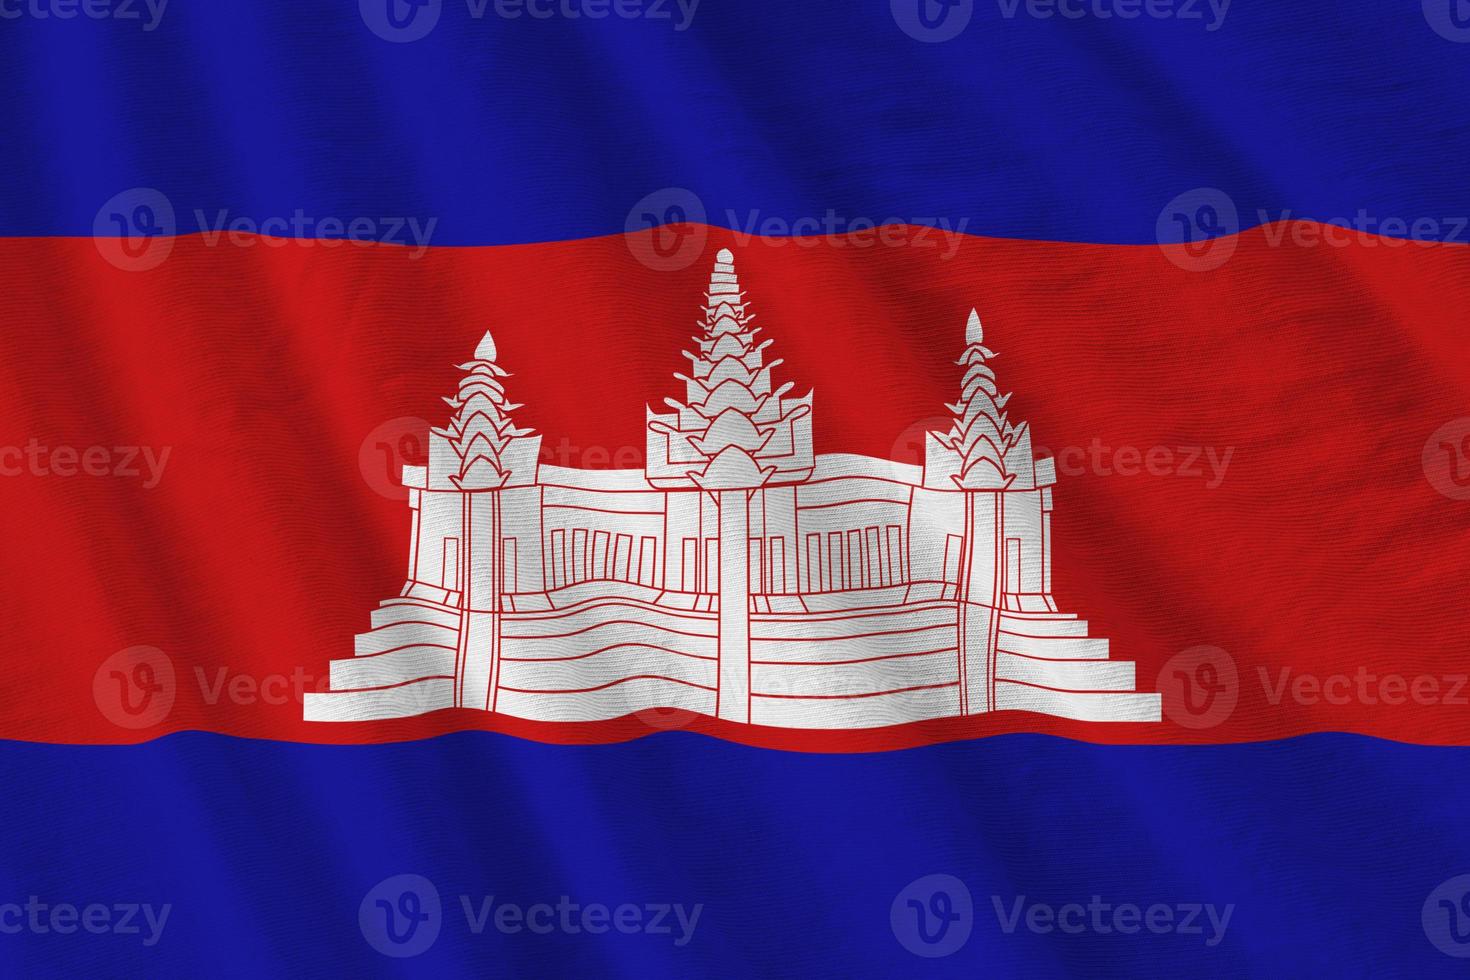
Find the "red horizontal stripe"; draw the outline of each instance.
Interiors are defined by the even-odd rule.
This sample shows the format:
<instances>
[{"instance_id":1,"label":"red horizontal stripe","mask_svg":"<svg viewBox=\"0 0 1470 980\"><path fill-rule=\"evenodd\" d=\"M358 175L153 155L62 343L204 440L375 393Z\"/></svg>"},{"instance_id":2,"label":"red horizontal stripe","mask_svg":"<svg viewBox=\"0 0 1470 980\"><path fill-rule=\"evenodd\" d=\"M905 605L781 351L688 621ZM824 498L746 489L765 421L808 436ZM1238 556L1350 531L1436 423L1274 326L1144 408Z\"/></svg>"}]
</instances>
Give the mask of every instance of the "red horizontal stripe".
<instances>
[{"instance_id":1,"label":"red horizontal stripe","mask_svg":"<svg viewBox=\"0 0 1470 980\"><path fill-rule=\"evenodd\" d=\"M878 733L780 733L691 718L687 728L786 748L871 749L1024 729L1103 741L1243 741L1334 729L1427 743L1470 743L1470 710L1446 701L1466 668L1465 588L1470 579L1470 504L1438 492L1420 463L1432 433L1470 413L1470 252L1460 247L1351 242L1345 248L1277 246L1253 230L1219 269L1190 273L1156 249L969 239L948 262L931 250L762 244L716 232L707 248L731 245L781 379L814 390L817 449L916 461L922 430L942 423L959 385L958 355L966 311L979 306L1013 418L1030 420L1035 442L1078 463L1054 488L1055 595L1152 688L1171 656L1202 643L1226 649L1238 669L1238 704L1218 726L1088 725L1018 714L949 720ZM392 248L214 247L183 238L158 268L131 274L106 263L90 240L0 240L0 469L35 444L45 470L68 469L62 446L113 474L127 459L142 475L42 475L22 456L20 474L0 478L0 622L7 623L0 737L67 742L131 742L184 728L307 741L379 741L479 726L554 741L617 740L661 728L636 718L588 726L537 725L461 711L372 726L304 724L294 688L324 686L329 659L347 658L377 603L401 590L408 546L408 506L379 493L403 417L443 424L457 372L487 325L494 329L519 421L546 433L547 463L603 466L626 446L641 455L645 406L675 395L707 268L655 274L613 238L541 246L431 250L416 262ZM162 649L174 664L178 693L166 719L141 731L114 726L92 700L93 674L113 652L142 643ZM1217 487L1208 466L1176 472L1197 446L1234 453ZM1169 472L1117 475L1118 464L1169 448ZM1393 705L1397 679L1435 679L1439 693ZM130 446L170 452L156 488ZM1311 682L1338 692L1343 674L1353 690L1344 705L1311 694Z\"/></svg>"}]
</instances>

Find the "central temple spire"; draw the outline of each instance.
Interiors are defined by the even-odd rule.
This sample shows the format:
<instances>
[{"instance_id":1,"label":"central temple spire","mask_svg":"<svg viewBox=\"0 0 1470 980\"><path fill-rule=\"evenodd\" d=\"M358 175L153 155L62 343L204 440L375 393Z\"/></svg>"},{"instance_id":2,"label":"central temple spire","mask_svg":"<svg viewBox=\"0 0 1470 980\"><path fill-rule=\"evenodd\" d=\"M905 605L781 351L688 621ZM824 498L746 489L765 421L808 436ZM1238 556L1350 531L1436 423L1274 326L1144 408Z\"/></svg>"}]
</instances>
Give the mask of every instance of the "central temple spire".
<instances>
[{"instance_id":1,"label":"central temple spire","mask_svg":"<svg viewBox=\"0 0 1470 980\"><path fill-rule=\"evenodd\" d=\"M755 325L730 249L721 249L715 256L694 348L684 353L691 362L691 373L674 375L685 384L684 400L665 399L673 415L648 414L648 480L658 487L696 486L704 490L749 489L804 480L813 468L810 427L811 393L801 398L786 397L794 386L790 381L773 390L772 373L783 361L765 362L765 352L772 340L756 341L762 328Z\"/></svg>"}]
</instances>

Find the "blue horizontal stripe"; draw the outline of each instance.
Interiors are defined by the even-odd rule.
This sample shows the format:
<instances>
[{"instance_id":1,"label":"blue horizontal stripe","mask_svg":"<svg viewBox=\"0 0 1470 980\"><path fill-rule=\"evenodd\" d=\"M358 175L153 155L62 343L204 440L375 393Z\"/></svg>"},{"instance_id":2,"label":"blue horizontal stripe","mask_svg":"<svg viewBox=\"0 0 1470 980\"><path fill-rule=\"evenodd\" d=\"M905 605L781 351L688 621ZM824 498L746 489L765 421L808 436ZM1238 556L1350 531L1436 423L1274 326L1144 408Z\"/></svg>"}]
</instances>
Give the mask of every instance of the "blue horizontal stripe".
<instances>
[{"instance_id":1,"label":"blue horizontal stripe","mask_svg":"<svg viewBox=\"0 0 1470 980\"><path fill-rule=\"evenodd\" d=\"M558 747L475 733L399 745L330 748L185 733L135 747L0 746L6 790L0 797L0 972L4 975L379 975L397 966L411 974L491 973L498 976L1162 976L1447 975L1464 967L1429 943L1420 910L1440 883L1470 871L1464 749L1414 747L1341 734L1221 747L1103 747L1038 736L1013 736L885 754L846 756L788 755L670 731L622 746ZM472 931L461 906L557 904L563 894L576 905L702 905L687 943L672 934L604 933ZM357 913L377 883L403 873L430 880L443 903L438 938L418 957L390 961L368 945ZM1167 907L1178 924L1196 904L1232 911L1221 938L1202 913L1199 932L1124 935L1087 926L1078 934L1004 927L1016 908L1094 903ZM954 876L972 896L970 938L946 958L918 959L900 941L922 942L902 915L895 930L889 910L909 883L934 873ZM49 907L144 904L171 910L153 946L143 917L138 935L37 932L4 907L34 897Z\"/></svg>"},{"instance_id":2,"label":"blue horizontal stripe","mask_svg":"<svg viewBox=\"0 0 1470 980\"><path fill-rule=\"evenodd\" d=\"M385 0L325 3L237 0L167 4L155 28L145 0L127 0L140 19L34 16L34 9L80 8L74 0L0 0L0 158L0 235L87 235L133 217L135 197L103 207L121 191L151 187L171 202L174 222L143 213L136 229L190 232L228 222L312 238L343 235L335 221L372 220L364 236L410 241L398 219L434 222L428 241L446 246L583 238L683 216L765 234L851 229L894 219L992 236L1125 243L1226 233L1290 214L1412 237L1470 240L1461 218L1470 214L1470 112L1463 95L1470 62L1469 26L1451 17L1453 1L1233 2L1221 18L1206 0L1061 0L1071 16L1043 16L1051 2L979 0L964 31L940 44L915 40L918 0L700 2L689 19L672 0L535 0L538 4L668 15L504 19L474 0L444 0L433 29L417 41L390 43ZM1237 215L1222 212L1201 188L1219 188ZM86 0L85 8L114 9L124 0Z\"/></svg>"}]
</instances>

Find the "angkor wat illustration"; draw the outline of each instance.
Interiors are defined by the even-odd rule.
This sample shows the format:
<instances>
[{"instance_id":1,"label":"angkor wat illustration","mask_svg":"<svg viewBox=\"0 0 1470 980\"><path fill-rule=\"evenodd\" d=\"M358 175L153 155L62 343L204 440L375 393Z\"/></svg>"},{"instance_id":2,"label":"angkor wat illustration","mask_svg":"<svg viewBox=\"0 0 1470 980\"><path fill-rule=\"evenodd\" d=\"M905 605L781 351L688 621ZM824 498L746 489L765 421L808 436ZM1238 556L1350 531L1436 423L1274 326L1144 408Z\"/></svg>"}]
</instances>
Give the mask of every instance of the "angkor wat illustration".
<instances>
[{"instance_id":1,"label":"angkor wat illustration","mask_svg":"<svg viewBox=\"0 0 1470 980\"><path fill-rule=\"evenodd\" d=\"M463 370L447 427L432 431L427 466L402 469L414 517L407 581L400 596L382 601L351 657L331 663L331 691L307 695L305 717L321 721L386 719L460 706L553 723L607 719L655 708L680 708L740 723L802 729L855 729L1002 710L1026 711L1089 721L1159 721L1160 695L1136 692L1134 664L1108 659L1108 640L1088 636L1087 622L1059 611L1052 595L1053 460L1033 458L1028 425L1008 420L977 314L970 314L959 362L965 370L950 429L927 434L922 466L846 454L812 455L813 396L773 379L772 338L763 337L727 249L716 257L682 396L647 414L647 461L643 470L583 470L539 464L540 436L518 426L494 342L487 333Z\"/></svg>"}]
</instances>

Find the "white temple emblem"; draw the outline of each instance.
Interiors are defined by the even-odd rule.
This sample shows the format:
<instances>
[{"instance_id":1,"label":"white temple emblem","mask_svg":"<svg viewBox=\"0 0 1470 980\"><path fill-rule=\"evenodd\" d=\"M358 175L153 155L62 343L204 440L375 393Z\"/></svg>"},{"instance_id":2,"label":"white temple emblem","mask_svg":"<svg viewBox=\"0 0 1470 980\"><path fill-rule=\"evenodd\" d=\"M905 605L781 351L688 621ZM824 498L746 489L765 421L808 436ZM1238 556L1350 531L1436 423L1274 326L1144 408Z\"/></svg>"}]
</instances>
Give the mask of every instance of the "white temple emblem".
<instances>
[{"instance_id":1,"label":"white temple emblem","mask_svg":"<svg viewBox=\"0 0 1470 980\"><path fill-rule=\"evenodd\" d=\"M1008 420L977 313L971 312L959 363L966 368L950 429L927 434L923 466L845 454L812 455L813 394L794 397L794 382L772 378L777 367L738 280L731 251L718 252L682 395L648 417L644 470L581 470L539 464L540 436L516 426L495 344L487 333L463 371L448 427L432 431L427 467L403 467L414 519L408 579L399 597L380 602L352 657L331 664L331 691L306 694L306 720L349 721L403 717L458 706L553 723L609 719L655 708L680 708L740 723L800 729L858 729L1001 710L1020 710L1089 721L1160 721L1160 695L1135 691L1134 664L1108 659L1108 640L1089 637L1085 620L1059 612L1051 594L1052 459L1033 459L1028 425Z\"/></svg>"}]
</instances>

